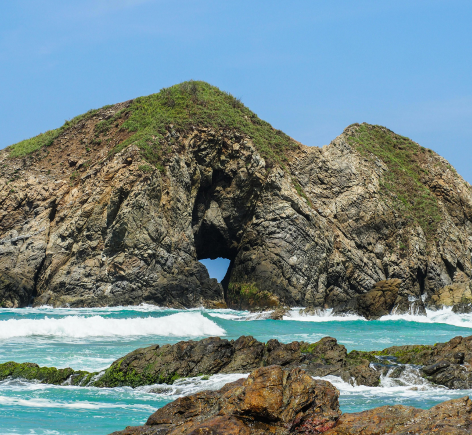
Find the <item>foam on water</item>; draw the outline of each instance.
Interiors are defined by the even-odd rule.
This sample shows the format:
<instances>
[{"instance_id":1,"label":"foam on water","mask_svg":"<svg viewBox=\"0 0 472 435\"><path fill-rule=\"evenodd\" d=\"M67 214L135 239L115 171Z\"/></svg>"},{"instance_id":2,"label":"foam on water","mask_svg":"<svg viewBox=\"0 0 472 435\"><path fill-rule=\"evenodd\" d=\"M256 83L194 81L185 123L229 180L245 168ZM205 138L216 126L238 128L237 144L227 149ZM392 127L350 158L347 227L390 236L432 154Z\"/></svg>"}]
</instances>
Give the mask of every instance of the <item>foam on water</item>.
<instances>
[{"instance_id":1,"label":"foam on water","mask_svg":"<svg viewBox=\"0 0 472 435\"><path fill-rule=\"evenodd\" d=\"M17 406L39 408L54 408L77 409L97 409L110 408L133 409L139 409L151 412L155 410L153 407L146 405L134 405L114 403L92 402L85 401L75 402L70 402L54 401L46 399L37 398L31 399L25 399L14 397L0 396L0 405L5 406Z\"/></svg>"},{"instance_id":2,"label":"foam on water","mask_svg":"<svg viewBox=\"0 0 472 435\"><path fill-rule=\"evenodd\" d=\"M444 307L440 310L435 311L426 309L426 315L412 314L395 314L383 316L379 320L384 322L401 320L410 322L425 323L431 323L429 324L439 323L466 328L472 328L472 314L457 314L452 311L452 307ZM353 315L345 315L341 316L332 314L332 309L321 310L317 313L313 315L309 315L301 314L299 307L289 311L287 315L283 317L283 320L295 321L314 322L354 321L367 321L364 317Z\"/></svg>"},{"instance_id":3,"label":"foam on water","mask_svg":"<svg viewBox=\"0 0 472 435\"><path fill-rule=\"evenodd\" d=\"M337 315L337 316L332 314L332 309L320 310L317 314L311 315L306 315L299 312L304 308L295 308L289 311L288 315L284 316L283 320L301 321L308 322L317 322L350 321L354 321L358 320L363 321L367 321L364 317L355 315L347 315L343 316Z\"/></svg>"},{"instance_id":4,"label":"foam on water","mask_svg":"<svg viewBox=\"0 0 472 435\"><path fill-rule=\"evenodd\" d=\"M403 315L390 315L384 316L379 320L383 321L402 320L420 323L438 323L449 324L449 325L467 328L472 328L472 314L457 314L452 311L452 307L444 307L440 310L434 311L430 310L426 310L426 316L420 315L405 314Z\"/></svg>"},{"instance_id":5,"label":"foam on water","mask_svg":"<svg viewBox=\"0 0 472 435\"><path fill-rule=\"evenodd\" d=\"M194 337L203 336L220 336L225 335L225 330L198 312L181 312L163 317L111 318L105 318L97 315L89 317L75 315L58 318L26 319L11 319L0 321L0 339L7 339L17 337L39 336L80 338L91 337L122 337L151 335L158 336Z\"/></svg>"},{"instance_id":6,"label":"foam on water","mask_svg":"<svg viewBox=\"0 0 472 435\"><path fill-rule=\"evenodd\" d=\"M208 377L204 376L200 377L186 378L175 381L172 385L162 384L158 384L136 388L137 391L141 391L147 393L151 393L165 397L173 396L171 398L190 395L205 390L217 390L221 388L226 384L243 378L247 378L250 374L219 374Z\"/></svg>"}]
</instances>

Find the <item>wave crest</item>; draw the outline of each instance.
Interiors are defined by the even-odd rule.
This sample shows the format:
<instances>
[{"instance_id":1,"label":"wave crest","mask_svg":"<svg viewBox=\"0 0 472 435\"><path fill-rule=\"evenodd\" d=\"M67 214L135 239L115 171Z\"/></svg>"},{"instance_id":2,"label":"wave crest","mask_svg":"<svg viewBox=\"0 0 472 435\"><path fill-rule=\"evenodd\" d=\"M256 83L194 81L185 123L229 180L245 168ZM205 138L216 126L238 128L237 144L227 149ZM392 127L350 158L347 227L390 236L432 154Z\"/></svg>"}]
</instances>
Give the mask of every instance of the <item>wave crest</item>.
<instances>
[{"instance_id":1,"label":"wave crest","mask_svg":"<svg viewBox=\"0 0 472 435\"><path fill-rule=\"evenodd\" d=\"M93 316L89 317L74 315L56 319L47 317L42 319L11 319L0 322L0 339L6 339L20 337L40 336L80 338L93 337L119 337L144 336L148 335L159 336L191 337L208 336L218 336L225 335L226 331L211 320L199 313L177 313L162 317L128 318L117 319L113 318L105 318L101 316Z\"/></svg>"}]
</instances>

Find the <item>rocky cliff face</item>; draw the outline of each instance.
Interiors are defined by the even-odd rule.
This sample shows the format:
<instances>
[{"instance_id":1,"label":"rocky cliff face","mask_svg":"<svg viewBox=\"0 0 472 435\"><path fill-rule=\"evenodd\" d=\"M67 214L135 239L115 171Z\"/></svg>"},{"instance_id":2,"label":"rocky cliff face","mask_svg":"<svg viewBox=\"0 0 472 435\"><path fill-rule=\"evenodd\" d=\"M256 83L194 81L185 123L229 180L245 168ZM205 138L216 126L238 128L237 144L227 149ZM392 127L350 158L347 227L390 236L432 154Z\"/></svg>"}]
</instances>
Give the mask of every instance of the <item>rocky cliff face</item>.
<instances>
[{"instance_id":1,"label":"rocky cliff face","mask_svg":"<svg viewBox=\"0 0 472 435\"><path fill-rule=\"evenodd\" d=\"M438 155L382 127L353 124L329 145L321 148L303 146L263 122L234 98L202 82L178 85L152 96L93 111L69 122L61 128L13 146L0 152L0 304L9 307L48 304L56 306L94 306L147 303L179 307L206 306L272 306L280 304L317 307L337 307L373 289L377 282L392 279L401 280L391 309L402 312L426 304L437 306L440 300L456 300L468 303L470 295L472 232L472 188ZM232 260L222 284L210 278L200 259L222 257ZM455 298L440 298L446 285L455 288Z\"/></svg>"}]
</instances>

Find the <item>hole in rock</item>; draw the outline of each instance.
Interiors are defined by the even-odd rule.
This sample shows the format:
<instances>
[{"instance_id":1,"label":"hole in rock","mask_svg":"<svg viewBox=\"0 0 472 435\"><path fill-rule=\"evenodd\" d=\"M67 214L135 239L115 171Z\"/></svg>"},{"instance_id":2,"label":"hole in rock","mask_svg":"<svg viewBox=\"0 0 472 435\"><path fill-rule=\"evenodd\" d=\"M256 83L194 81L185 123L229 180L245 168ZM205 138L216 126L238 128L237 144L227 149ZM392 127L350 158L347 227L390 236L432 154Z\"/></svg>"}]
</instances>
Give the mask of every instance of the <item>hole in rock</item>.
<instances>
[{"instance_id":1,"label":"hole in rock","mask_svg":"<svg viewBox=\"0 0 472 435\"><path fill-rule=\"evenodd\" d=\"M222 281L226 274L228 270L230 263L230 259L224 258L219 257L215 259L206 258L199 261L206 267L211 278L216 278L220 282Z\"/></svg>"}]
</instances>

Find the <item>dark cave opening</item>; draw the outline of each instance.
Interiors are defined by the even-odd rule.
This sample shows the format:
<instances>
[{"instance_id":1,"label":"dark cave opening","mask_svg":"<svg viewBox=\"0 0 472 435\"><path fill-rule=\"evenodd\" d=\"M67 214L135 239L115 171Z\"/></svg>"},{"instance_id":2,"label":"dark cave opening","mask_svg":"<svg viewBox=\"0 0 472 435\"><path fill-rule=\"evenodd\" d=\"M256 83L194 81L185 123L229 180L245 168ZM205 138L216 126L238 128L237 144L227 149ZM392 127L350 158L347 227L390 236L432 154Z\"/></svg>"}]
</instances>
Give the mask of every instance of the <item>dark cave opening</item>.
<instances>
[{"instance_id":1,"label":"dark cave opening","mask_svg":"<svg viewBox=\"0 0 472 435\"><path fill-rule=\"evenodd\" d=\"M237 233L239 229L232 219L234 211L224 192L231 184L232 180L222 171L214 170L211 177L202 181L196 197L192 214L192 223L195 247L198 260L207 267L211 278L215 278L222 284L225 299L232 269L237 252L238 240Z\"/></svg>"}]
</instances>

